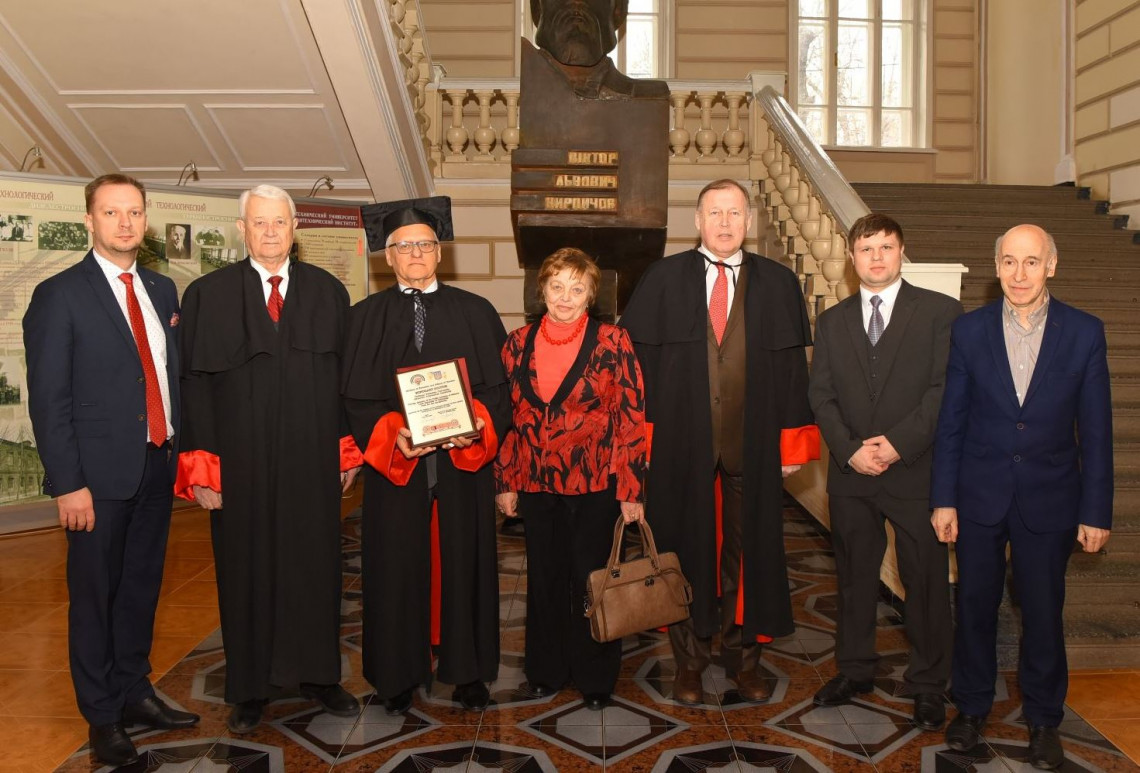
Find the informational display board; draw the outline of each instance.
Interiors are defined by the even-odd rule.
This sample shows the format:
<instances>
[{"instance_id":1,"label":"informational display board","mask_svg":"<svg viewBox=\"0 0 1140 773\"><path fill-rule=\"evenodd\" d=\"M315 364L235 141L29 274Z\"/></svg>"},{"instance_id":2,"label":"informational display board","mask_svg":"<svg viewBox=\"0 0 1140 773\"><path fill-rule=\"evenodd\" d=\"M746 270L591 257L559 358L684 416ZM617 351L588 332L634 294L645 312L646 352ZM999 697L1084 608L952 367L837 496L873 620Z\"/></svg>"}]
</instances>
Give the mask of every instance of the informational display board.
<instances>
[{"instance_id":1,"label":"informational display board","mask_svg":"<svg viewBox=\"0 0 1140 773\"><path fill-rule=\"evenodd\" d=\"M55 511L41 491L43 474L27 409L26 363L21 322L36 284L81 260L92 244L85 223L84 180L34 175L0 175L0 534L54 524ZM196 277L245 258L245 248L237 227L238 195L168 187L147 187L148 229L138 256L139 265L171 277L181 294ZM353 303L367 296L367 246L358 206L324 205L302 202L298 204L299 227L296 236L299 258L329 270L345 284Z\"/></svg>"}]
</instances>

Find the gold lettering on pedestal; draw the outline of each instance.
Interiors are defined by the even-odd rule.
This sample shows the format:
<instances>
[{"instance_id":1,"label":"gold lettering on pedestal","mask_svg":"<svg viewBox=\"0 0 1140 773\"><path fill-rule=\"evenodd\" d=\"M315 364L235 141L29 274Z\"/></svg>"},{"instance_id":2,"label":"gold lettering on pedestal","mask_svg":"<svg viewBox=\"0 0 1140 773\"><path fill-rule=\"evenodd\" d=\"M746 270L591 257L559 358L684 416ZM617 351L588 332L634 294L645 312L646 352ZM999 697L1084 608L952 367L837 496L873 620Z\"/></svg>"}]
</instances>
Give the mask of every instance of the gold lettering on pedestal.
<instances>
[{"instance_id":1,"label":"gold lettering on pedestal","mask_svg":"<svg viewBox=\"0 0 1140 773\"><path fill-rule=\"evenodd\" d=\"M544 196L544 208L548 210L570 211L574 210L597 211L617 211L617 197L596 197Z\"/></svg>"},{"instance_id":2,"label":"gold lettering on pedestal","mask_svg":"<svg viewBox=\"0 0 1140 773\"><path fill-rule=\"evenodd\" d=\"M614 189L618 188L618 177L614 175L592 175L558 174L555 179L555 186L561 188L593 188Z\"/></svg>"},{"instance_id":3,"label":"gold lettering on pedestal","mask_svg":"<svg viewBox=\"0 0 1140 773\"><path fill-rule=\"evenodd\" d=\"M568 152L568 164L579 166L597 166L614 167L618 166L618 161L619 153L616 151L578 151L572 150Z\"/></svg>"}]
</instances>

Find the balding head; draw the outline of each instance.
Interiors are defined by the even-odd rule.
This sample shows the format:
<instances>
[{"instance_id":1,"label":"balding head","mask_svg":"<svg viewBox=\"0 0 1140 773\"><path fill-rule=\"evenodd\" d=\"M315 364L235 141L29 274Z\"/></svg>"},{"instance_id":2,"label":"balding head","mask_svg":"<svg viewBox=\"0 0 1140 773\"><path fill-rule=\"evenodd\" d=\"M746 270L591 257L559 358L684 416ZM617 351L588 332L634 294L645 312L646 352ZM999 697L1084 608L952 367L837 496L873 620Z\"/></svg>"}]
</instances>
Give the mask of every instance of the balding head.
<instances>
[{"instance_id":1,"label":"balding head","mask_svg":"<svg viewBox=\"0 0 1140 773\"><path fill-rule=\"evenodd\" d=\"M1047 298L1045 287L1047 279L1054 275L1058 258L1055 242L1048 233L1038 226L1030 224L1023 224L1010 229L997 240L995 247L996 272L1007 302L1018 311L1024 321L1028 320L1028 314L1042 306Z\"/></svg>"}]
</instances>

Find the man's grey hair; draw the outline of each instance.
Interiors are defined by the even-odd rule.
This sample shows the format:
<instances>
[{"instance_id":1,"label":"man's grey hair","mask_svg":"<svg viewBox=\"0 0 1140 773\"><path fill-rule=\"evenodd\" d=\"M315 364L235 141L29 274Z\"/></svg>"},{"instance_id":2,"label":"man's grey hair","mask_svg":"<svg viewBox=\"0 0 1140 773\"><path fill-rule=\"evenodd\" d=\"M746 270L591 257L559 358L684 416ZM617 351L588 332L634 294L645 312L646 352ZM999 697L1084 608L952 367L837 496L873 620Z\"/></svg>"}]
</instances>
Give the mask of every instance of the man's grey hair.
<instances>
[{"instance_id":1,"label":"man's grey hair","mask_svg":"<svg viewBox=\"0 0 1140 773\"><path fill-rule=\"evenodd\" d=\"M1058 258L1058 252L1054 237L1048 232L1043 229L1040 230L1045 235L1046 251L1045 261ZM1023 226L1019 225L1011 228L1004 233L995 240L994 253L995 262L1000 262L1002 251L1002 244L1005 238L1014 230Z\"/></svg>"},{"instance_id":2,"label":"man's grey hair","mask_svg":"<svg viewBox=\"0 0 1140 773\"><path fill-rule=\"evenodd\" d=\"M401 228L397 228L391 233L388 236L385 243L385 249L391 246L396 242L395 236L395 232L406 226L401 226ZM430 226L427 226L432 232L434 238L438 241L438 236L435 231L435 229Z\"/></svg>"},{"instance_id":3,"label":"man's grey hair","mask_svg":"<svg viewBox=\"0 0 1140 773\"><path fill-rule=\"evenodd\" d=\"M272 185L263 184L243 191L239 198L239 218L244 221L248 202L251 197L285 201L288 203L291 217L296 219L296 206L290 194L283 189Z\"/></svg>"}]
</instances>

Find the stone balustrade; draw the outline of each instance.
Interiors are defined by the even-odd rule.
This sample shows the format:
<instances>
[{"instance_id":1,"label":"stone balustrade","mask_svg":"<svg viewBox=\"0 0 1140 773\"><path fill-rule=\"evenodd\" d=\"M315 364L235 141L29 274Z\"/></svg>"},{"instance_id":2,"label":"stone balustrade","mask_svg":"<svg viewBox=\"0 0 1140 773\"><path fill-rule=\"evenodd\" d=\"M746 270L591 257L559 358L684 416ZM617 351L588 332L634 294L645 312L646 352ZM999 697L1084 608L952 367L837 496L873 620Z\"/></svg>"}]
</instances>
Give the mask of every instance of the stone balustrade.
<instances>
[{"instance_id":1,"label":"stone balustrade","mask_svg":"<svg viewBox=\"0 0 1140 773\"><path fill-rule=\"evenodd\" d=\"M868 210L780 94L783 74L754 73L748 81L670 82L671 128L662 140L670 146L670 180L700 180L724 176L751 180L756 201L762 206L784 246L784 259L801 280L811 319L852 292L846 252L846 230ZM444 179L509 179L511 153L520 143L518 80L514 79L452 79L439 74L425 87L426 142L434 176Z\"/></svg>"},{"instance_id":2,"label":"stone balustrade","mask_svg":"<svg viewBox=\"0 0 1140 773\"><path fill-rule=\"evenodd\" d=\"M432 78L432 64L421 22L419 6L417 0L383 0L388 7L391 31L400 64L404 67L404 80L421 134L425 139L431 124L431 115L427 107L427 87Z\"/></svg>"},{"instance_id":3,"label":"stone balustrade","mask_svg":"<svg viewBox=\"0 0 1140 773\"><path fill-rule=\"evenodd\" d=\"M456 79L441 77L426 88L428 123L427 140L434 173L440 178L508 178L511 152L519 145L520 129L518 124L519 88L517 79ZM750 85L749 81L711 82L690 82L670 81L671 129L663 140L669 144L672 173L680 178L718 176L746 177L751 154L749 125ZM687 174L678 169L690 165L701 168ZM716 173L708 170L707 165L721 165L726 168Z\"/></svg>"}]
</instances>

